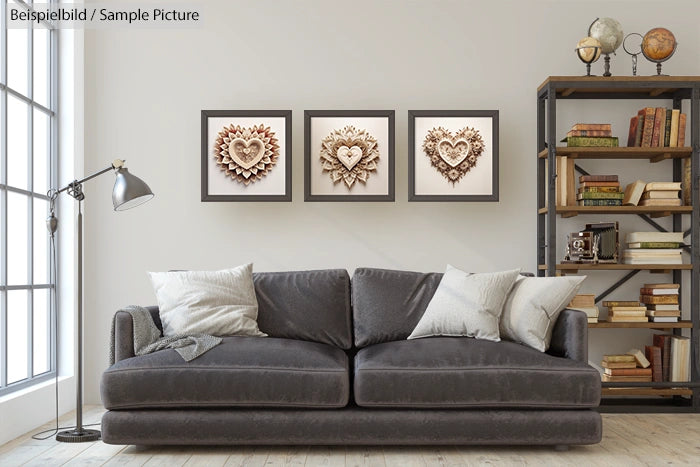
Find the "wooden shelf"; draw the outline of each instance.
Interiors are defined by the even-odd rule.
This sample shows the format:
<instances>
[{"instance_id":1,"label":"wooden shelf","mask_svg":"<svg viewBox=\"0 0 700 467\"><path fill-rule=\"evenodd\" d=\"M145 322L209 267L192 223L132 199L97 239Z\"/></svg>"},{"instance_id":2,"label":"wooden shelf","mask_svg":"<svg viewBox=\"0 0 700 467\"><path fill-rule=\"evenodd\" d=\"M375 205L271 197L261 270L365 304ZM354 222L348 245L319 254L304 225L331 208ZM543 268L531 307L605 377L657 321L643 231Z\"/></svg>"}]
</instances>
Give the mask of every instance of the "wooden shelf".
<instances>
[{"instance_id":1,"label":"wooden shelf","mask_svg":"<svg viewBox=\"0 0 700 467\"><path fill-rule=\"evenodd\" d=\"M554 268L558 271L567 271L574 272L580 270L646 270L655 271L678 270L692 270L692 264L556 264ZM538 270L547 270L547 265L539 265Z\"/></svg>"},{"instance_id":2,"label":"wooden shelf","mask_svg":"<svg viewBox=\"0 0 700 467\"><path fill-rule=\"evenodd\" d=\"M600 321L596 323L588 323L588 328L604 328L611 329L628 328L651 329L665 329L688 328L692 328L692 321L682 320L674 323L636 322L614 322Z\"/></svg>"},{"instance_id":3,"label":"wooden shelf","mask_svg":"<svg viewBox=\"0 0 700 467\"><path fill-rule=\"evenodd\" d=\"M685 388L681 387L677 388L668 388L628 387L602 387L602 396L670 396L679 395L692 396L693 391L689 388Z\"/></svg>"},{"instance_id":4,"label":"wooden shelf","mask_svg":"<svg viewBox=\"0 0 700 467\"><path fill-rule=\"evenodd\" d=\"M615 215L624 214L645 214L654 217L663 217L675 214L692 214L692 206L556 206L556 213L565 218L572 217L582 214L611 214ZM546 214L548 211L548 207L538 209L538 214Z\"/></svg>"},{"instance_id":5,"label":"wooden shelf","mask_svg":"<svg viewBox=\"0 0 700 467\"><path fill-rule=\"evenodd\" d=\"M600 95L624 96L624 98L670 98L675 93L682 91L688 94L688 87L700 81L699 76L614 76L610 77L594 76L549 76L538 88L538 95L546 91L547 86L551 84L555 87L557 98L594 98Z\"/></svg>"},{"instance_id":6,"label":"wooden shelf","mask_svg":"<svg viewBox=\"0 0 700 467\"><path fill-rule=\"evenodd\" d=\"M673 147L653 148L631 147L568 147L556 146L556 156L566 156L571 159L647 159L651 162L658 162L669 159L690 157L692 151L692 147ZM538 158L544 159L548 157L548 149L538 152Z\"/></svg>"}]
</instances>

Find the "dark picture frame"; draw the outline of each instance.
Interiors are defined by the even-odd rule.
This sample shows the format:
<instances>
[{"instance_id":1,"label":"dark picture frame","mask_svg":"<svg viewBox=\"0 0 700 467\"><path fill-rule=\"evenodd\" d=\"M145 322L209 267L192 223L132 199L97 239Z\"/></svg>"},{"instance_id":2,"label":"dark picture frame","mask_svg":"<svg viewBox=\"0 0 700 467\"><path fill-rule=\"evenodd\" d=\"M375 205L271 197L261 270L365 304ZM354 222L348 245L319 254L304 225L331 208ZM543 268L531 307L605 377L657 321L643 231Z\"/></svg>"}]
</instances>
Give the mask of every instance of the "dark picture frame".
<instances>
[{"instance_id":1,"label":"dark picture frame","mask_svg":"<svg viewBox=\"0 0 700 467\"><path fill-rule=\"evenodd\" d=\"M287 202L292 200L292 110L201 110L201 202L258 202L262 201ZM211 134L226 125L221 123L228 120L232 123L245 121L258 122L254 125L267 125L265 118L278 120L284 118L284 125L276 124L278 141L283 137L283 143L279 145L277 163L262 179L251 183L246 186L242 183L232 179L216 167L217 163L213 154L214 140ZM216 129L209 122L214 123L211 119L217 119ZM283 170L283 175L279 172L271 176L275 170ZM261 191L272 191L273 193L261 193ZM221 178L212 179L220 174ZM252 193L246 194L246 189Z\"/></svg>"},{"instance_id":2,"label":"dark picture frame","mask_svg":"<svg viewBox=\"0 0 700 467\"><path fill-rule=\"evenodd\" d=\"M499 202L499 110L408 110L408 153L409 201L428 201ZM458 174L460 178L453 184L437 167L433 167L429 156L422 145L428 134L426 127L442 127L453 133L464 127L474 127L474 126L491 131L484 140L484 153L490 161L477 159L475 169ZM416 133L416 119L426 119L420 122L420 135ZM474 185L478 184L480 189L470 192L470 182ZM426 189L429 184L437 188ZM490 118L490 125L485 120Z\"/></svg>"},{"instance_id":3,"label":"dark picture frame","mask_svg":"<svg viewBox=\"0 0 700 467\"><path fill-rule=\"evenodd\" d=\"M319 201L333 202L337 201L344 202L356 201L365 202L395 202L395 110L304 110L304 200L312 202ZM333 128L339 128L345 125L357 125L358 129L364 126L356 122L367 122L360 119L373 119L381 118L386 119L386 134L374 134L382 143L377 145L380 166L377 170L369 173L367 187L370 181L387 193L376 193L358 194L358 188L366 189L359 181L349 188L342 181L334 182L329 174L324 171L320 157L320 152L313 149L320 147L322 139L328 136L328 131L315 131L315 119L340 119L340 122L333 120L337 125ZM315 190L315 184L321 186L320 190ZM381 121L376 125L384 125Z\"/></svg>"}]
</instances>

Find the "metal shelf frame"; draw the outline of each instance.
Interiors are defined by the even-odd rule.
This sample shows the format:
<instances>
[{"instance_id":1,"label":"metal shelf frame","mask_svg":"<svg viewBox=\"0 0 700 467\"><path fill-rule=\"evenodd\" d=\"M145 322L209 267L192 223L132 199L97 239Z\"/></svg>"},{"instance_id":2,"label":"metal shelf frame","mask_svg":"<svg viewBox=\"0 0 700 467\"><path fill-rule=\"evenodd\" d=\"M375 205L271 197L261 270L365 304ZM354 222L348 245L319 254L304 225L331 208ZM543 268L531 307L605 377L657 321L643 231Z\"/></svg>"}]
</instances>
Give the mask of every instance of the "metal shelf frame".
<instances>
[{"instance_id":1,"label":"metal shelf frame","mask_svg":"<svg viewBox=\"0 0 700 467\"><path fill-rule=\"evenodd\" d=\"M688 99L690 103L689 124L691 172L691 199L692 209L690 213L670 212L674 231L682 231L682 216L691 215L691 229L685 234L690 236L691 281L690 294L691 381L686 387L692 387L692 395L689 410L700 413L700 326L700 76L671 77L663 76L641 77L573 77L551 76L540 85L537 91L537 221L537 265L547 265L545 269L536 268L538 276L555 276L557 272L557 222L556 187L557 127L556 120L558 99L634 99L647 101L659 99L672 100L674 109L680 109L683 100ZM682 158L673 157L673 181L682 181ZM633 270L596 298L597 301L634 276ZM665 230L645 214L637 214L658 230ZM655 411L652 404L634 405L640 412ZM673 269L673 282L679 283L683 273L683 269ZM550 168L548 177L545 181L546 162ZM683 398L673 397L678 404L684 404ZM680 334L682 329L673 329L674 334ZM615 153L604 158L616 159Z\"/></svg>"}]
</instances>

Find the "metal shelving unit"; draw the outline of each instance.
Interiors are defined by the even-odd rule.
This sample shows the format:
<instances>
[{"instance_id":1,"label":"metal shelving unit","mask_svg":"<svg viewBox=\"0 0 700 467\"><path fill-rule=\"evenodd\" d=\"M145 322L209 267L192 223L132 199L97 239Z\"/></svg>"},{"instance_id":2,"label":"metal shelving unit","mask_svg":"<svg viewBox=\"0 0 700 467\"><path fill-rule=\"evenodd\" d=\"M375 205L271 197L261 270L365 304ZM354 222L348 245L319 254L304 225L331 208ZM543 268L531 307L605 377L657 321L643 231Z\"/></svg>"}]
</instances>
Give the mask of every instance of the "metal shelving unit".
<instances>
[{"instance_id":1,"label":"metal shelving unit","mask_svg":"<svg viewBox=\"0 0 700 467\"><path fill-rule=\"evenodd\" d=\"M685 270L690 272L690 319L676 323L591 323L588 328L641 328L669 330L680 335L684 329L690 329L691 347L691 381L682 383L603 383L601 411L666 412L691 411L700 413L700 143L700 76L671 77L665 76L639 77L575 77L553 76L546 79L537 89L537 246L538 276L554 276L558 274L574 274L579 271L616 270L625 272L625 276L595 298L597 302L642 270L672 274L674 282L679 283ZM659 99L672 99L674 109L680 109L683 100L690 100L689 124L686 141L690 140L690 146L677 148L593 148L557 147L556 111L558 99L635 99L647 102ZM546 180L546 164L551 168L556 168L556 156L566 156L570 159L624 159L650 163L671 159L673 163L673 180L682 182L682 162L685 157L691 160L691 206L671 207L592 207L556 205L556 172L551 170ZM619 216L637 215L658 230L665 231L653 218L672 216L673 231L682 231L682 216L690 216L690 264L654 264L638 265L616 264L558 264L557 259L557 216L568 217L588 214L614 214ZM655 399L637 399L646 396Z\"/></svg>"}]
</instances>

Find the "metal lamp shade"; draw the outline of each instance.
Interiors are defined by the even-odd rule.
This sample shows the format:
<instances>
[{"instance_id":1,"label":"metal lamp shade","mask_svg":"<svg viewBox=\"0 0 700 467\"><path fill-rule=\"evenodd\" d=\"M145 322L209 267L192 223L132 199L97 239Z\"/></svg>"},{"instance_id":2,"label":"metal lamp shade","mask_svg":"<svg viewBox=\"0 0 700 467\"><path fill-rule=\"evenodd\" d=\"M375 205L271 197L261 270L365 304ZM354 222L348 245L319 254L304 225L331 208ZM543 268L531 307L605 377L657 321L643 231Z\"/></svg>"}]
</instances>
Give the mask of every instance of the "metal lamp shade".
<instances>
[{"instance_id":1,"label":"metal lamp shade","mask_svg":"<svg viewBox=\"0 0 700 467\"><path fill-rule=\"evenodd\" d=\"M129 173L127 168L122 167L116 170L116 178L112 194L112 198L115 211L123 211L137 206L144 203L154 197L154 195L146 183L139 178Z\"/></svg>"}]
</instances>

